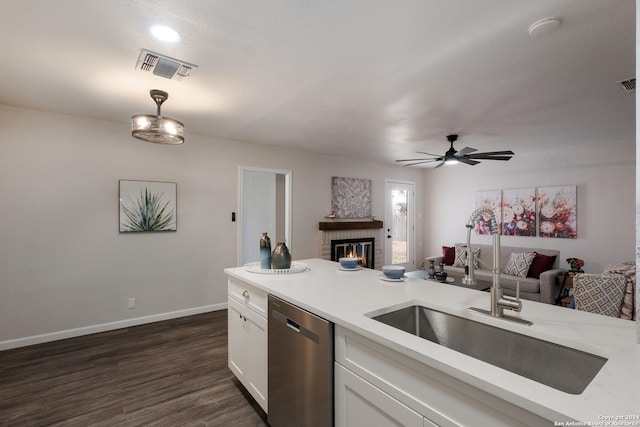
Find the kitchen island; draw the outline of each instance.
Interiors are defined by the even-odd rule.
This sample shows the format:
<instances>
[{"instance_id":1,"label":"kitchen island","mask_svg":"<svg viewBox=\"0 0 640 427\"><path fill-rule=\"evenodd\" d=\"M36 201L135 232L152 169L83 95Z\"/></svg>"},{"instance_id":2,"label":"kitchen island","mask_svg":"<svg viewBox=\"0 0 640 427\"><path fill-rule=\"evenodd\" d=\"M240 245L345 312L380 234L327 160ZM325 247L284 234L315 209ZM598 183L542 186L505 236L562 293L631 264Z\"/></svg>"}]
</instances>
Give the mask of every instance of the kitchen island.
<instances>
[{"instance_id":1,"label":"kitchen island","mask_svg":"<svg viewBox=\"0 0 640 427\"><path fill-rule=\"evenodd\" d=\"M380 279L381 272L375 270L341 271L338 263L317 259L300 260L309 270L300 273L281 275L255 274L242 267L225 269L231 282L250 285L263 292L272 294L336 324L336 360L349 358L349 351L357 352L367 348L392 364L398 361L398 378L407 372L415 376L426 375L437 385L431 391L421 385L412 390L409 377L408 389L374 375L365 379L386 392L399 402L426 416L424 425L472 425L467 419L478 419L480 412L493 413L502 411L525 425L534 425L543 419L547 425L589 425L621 425L640 426L640 394L637 390L640 379L640 345L636 344L636 324L632 322L524 300L521 317L532 322L531 326L514 323L469 311L469 307L489 308L489 293L409 277L404 282L388 282ZM597 355L608 359L600 371L581 394L575 395L563 392L386 325L370 318L370 314L411 305L419 305ZM368 367L355 363L353 368L362 377L368 377ZM424 400L420 390L424 390L425 395L442 390L447 391L444 396L434 395ZM336 403L336 418L341 414L340 404ZM354 343L361 347L345 348Z\"/></svg>"}]
</instances>

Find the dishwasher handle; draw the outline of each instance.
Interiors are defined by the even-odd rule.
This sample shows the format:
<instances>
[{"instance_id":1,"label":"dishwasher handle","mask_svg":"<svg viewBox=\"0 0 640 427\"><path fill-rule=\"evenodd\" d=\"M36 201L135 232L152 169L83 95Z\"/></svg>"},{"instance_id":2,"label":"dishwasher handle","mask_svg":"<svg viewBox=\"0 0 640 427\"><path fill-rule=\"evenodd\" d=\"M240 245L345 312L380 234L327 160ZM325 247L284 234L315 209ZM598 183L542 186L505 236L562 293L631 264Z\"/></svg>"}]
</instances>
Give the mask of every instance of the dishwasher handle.
<instances>
[{"instance_id":1,"label":"dishwasher handle","mask_svg":"<svg viewBox=\"0 0 640 427\"><path fill-rule=\"evenodd\" d=\"M286 326L290 329L299 334L315 342L315 343L319 343L319 335L299 324L273 308L272 313L272 319L278 321Z\"/></svg>"},{"instance_id":2,"label":"dishwasher handle","mask_svg":"<svg viewBox=\"0 0 640 427\"><path fill-rule=\"evenodd\" d=\"M287 317L286 322L287 326L295 331L299 333L300 331L300 325L288 318Z\"/></svg>"}]
</instances>

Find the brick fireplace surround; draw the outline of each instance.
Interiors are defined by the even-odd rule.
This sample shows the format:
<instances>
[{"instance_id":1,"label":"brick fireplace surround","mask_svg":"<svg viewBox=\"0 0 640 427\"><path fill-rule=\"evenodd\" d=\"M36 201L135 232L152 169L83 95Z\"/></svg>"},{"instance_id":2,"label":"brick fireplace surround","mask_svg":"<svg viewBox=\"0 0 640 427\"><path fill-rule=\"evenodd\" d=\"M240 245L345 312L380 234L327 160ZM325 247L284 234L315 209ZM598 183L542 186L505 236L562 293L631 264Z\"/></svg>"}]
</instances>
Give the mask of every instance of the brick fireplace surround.
<instances>
[{"instance_id":1,"label":"brick fireplace surround","mask_svg":"<svg viewBox=\"0 0 640 427\"><path fill-rule=\"evenodd\" d=\"M331 260L331 240L367 238L375 238L374 249L375 266L378 271L383 263L382 247L383 235L382 231L383 225L382 221L372 220L374 221L345 221L323 222L319 222L318 241L318 254L321 259Z\"/></svg>"}]
</instances>

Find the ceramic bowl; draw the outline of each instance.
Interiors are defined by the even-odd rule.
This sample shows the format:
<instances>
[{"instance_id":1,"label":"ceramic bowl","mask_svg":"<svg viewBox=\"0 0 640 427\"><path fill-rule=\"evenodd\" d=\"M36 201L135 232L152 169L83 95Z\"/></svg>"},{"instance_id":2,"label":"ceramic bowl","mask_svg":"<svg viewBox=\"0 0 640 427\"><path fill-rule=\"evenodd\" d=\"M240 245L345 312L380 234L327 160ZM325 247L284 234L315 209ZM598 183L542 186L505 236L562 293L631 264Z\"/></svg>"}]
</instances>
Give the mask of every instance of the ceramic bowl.
<instances>
[{"instance_id":1,"label":"ceramic bowl","mask_svg":"<svg viewBox=\"0 0 640 427\"><path fill-rule=\"evenodd\" d=\"M396 265L391 265L389 266L384 266L382 267L382 271L385 276L390 279L401 279L404 275L405 271L405 267Z\"/></svg>"},{"instance_id":2,"label":"ceramic bowl","mask_svg":"<svg viewBox=\"0 0 640 427\"><path fill-rule=\"evenodd\" d=\"M345 269L354 269L358 267L358 260L357 258L343 257L338 259L341 267Z\"/></svg>"}]
</instances>

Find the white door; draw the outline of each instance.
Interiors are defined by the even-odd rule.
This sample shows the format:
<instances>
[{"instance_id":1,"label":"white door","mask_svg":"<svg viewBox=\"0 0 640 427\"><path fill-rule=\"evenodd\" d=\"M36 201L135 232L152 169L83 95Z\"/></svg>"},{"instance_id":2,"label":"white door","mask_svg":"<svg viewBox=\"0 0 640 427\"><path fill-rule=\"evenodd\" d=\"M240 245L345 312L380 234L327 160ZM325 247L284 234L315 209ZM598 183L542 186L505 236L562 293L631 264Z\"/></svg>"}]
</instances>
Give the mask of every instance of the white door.
<instances>
[{"instance_id":1,"label":"white door","mask_svg":"<svg viewBox=\"0 0 640 427\"><path fill-rule=\"evenodd\" d=\"M395 264L404 266L408 269L412 269L415 265L415 249L414 245L415 239L414 219L415 207L415 184L411 182L407 182L387 180L385 188L385 231L384 235L385 239L385 265Z\"/></svg>"},{"instance_id":2,"label":"white door","mask_svg":"<svg viewBox=\"0 0 640 427\"><path fill-rule=\"evenodd\" d=\"M242 191L242 264L260 261L259 246L259 240L263 232L267 232L272 242L272 249L276 245L276 185L275 174L268 172L261 171L245 170L242 179L243 186Z\"/></svg>"},{"instance_id":3,"label":"white door","mask_svg":"<svg viewBox=\"0 0 640 427\"><path fill-rule=\"evenodd\" d=\"M259 241L263 232L267 232L270 238L272 249L280 242L285 242L292 252L291 237L291 171L263 169L240 166L239 173L239 199L240 225L238 231L238 265L259 261Z\"/></svg>"}]
</instances>

